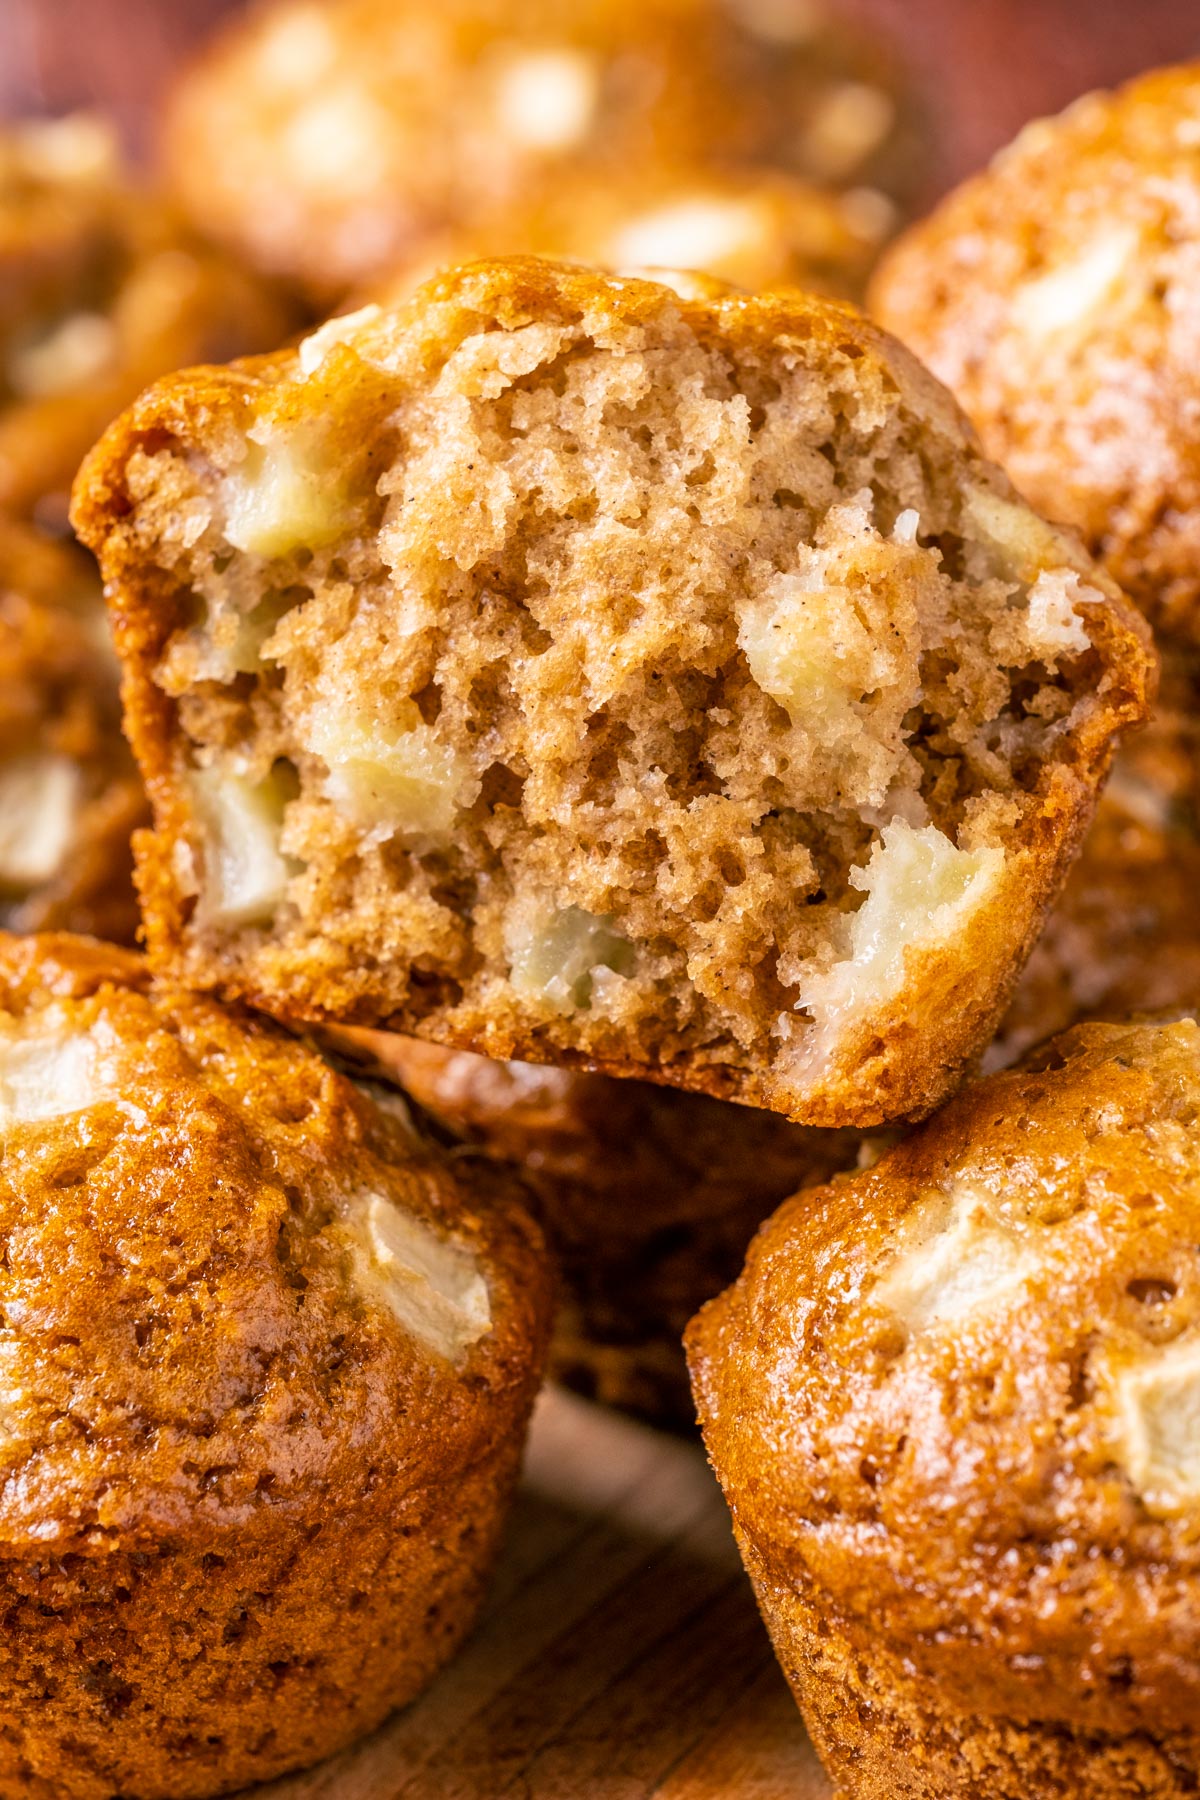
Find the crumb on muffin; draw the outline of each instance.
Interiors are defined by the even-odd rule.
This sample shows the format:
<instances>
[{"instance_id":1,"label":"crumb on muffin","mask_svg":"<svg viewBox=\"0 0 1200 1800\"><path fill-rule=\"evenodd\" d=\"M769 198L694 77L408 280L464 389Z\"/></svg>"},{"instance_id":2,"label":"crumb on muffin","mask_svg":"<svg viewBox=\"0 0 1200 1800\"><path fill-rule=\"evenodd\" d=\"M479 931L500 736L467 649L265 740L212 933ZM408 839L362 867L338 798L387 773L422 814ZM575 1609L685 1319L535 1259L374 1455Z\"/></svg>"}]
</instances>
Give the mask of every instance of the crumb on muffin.
<instances>
[{"instance_id":1,"label":"crumb on muffin","mask_svg":"<svg viewBox=\"0 0 1200 1800\"><path fill-rule=\"evenodd\" d=\"M951 401L903 351L851 310L801 294L681 298L663 285L515 258L440 277L396 312L367 308L275 358L172 378L149 392L92 454L78 484L75 517L111 584L131 734L156 811L140 864L151 956L178 979L294 1018L380 1025L502 1058L580 1063L770 1106L808 1124L862 1125L932 1107L987 1038L1081 833L1120 728L1142 716L1152 663L1140 620L1073 542L1035 517L979 453Z\"/></svg>"}]
</instances>

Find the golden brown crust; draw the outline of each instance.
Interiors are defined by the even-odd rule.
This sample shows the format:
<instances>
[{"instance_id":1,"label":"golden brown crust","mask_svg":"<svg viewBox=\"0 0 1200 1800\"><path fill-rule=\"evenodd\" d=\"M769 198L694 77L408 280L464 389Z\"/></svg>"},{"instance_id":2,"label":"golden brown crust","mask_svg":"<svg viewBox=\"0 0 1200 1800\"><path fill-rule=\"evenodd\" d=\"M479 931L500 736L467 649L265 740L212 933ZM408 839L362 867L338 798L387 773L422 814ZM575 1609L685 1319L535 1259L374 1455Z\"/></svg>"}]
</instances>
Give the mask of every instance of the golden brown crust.
<instances>
[{"instance_id":1,"label":"golden brown crust","mask_svg":"<svg viewBox=\"0 0 1200 1800\"><path fill-rule=\"evenodd\" d=\"M301 1043L207 1003L151 990L140 958L66 936L0 940L0 1064L7 1148L1 1187L6 1376L0 1495L0 1581L7 1624L0 1656L0 1782L41 1796L206 1795L270 1776L330 1753L412 1696L451 1652L472 1621L497 1542L544 1351L550 1301L539 1238L497 1170L449 1165L389 1100L384 1111ZM416 1232L434 1284L462 1281L461 1313L413 1310L414 1277L390 1275L408 1240L390 1231Z\"/></svg>"},{"instance_id":2,"label":"golden brown crust","mask_svg":"<svg viewBox=\"0 0 1200 1800\"><path fill-rule=\"evenodd\" d=\"M776 1647L794 1692L802 1695L807 1730L826 1768L840 1781L838 1800L990 1800L1050 1800L1087 1795L1087 1800L1183 1800L1194 1793L1195 1740L1184 1720L1180 1730L1159 1735L1109 1733L1102 1719L1085 1735L1064 1730L1035 1730L1024 1717L964 1716L952 1700L948 1705L931 1685L914 1681L904 1656L882 1646L874 1633L848 1630L820 1598L797 1599L786 1629L774 1629ZM745 1541L742 1549L757 1584L767 1582Z\"/></svg>"},{"instance_id":3,"label":"golden brown crust","mask_svg":"<svg viewBox=\"0 0 1200 1800\"><path fill-rule=\"evenodd\" d=\"M627 1080L496 1062L411 1039L370 1032L335 1033L334 1045L353 1056L369 1058L445 1130L519 1172L537 1200L537 1214L563 1275L549 1370L560 1380L598 1400L674 1426L692 1426L695 1414L682 1349L683 1329L697 1308L734 1279L757 1225L782 1199L855 1163L858 1134L807 1130L768 1113Z\"/></svg>"},{"instance_id":4,"label":"golden brown crust","mask_svg":"<svg viewBox=\"0 0 1200 1800\"><path fill-rule=\"evenodd\" d=\"M1200 64L1186 64L1140 77L1121 90L1087 96L1058 117L1028 127L986 172L965 184L891 250L872 283L872 309L952 387L988 448L1038 508L1079 528L1095 554L1159 627L1200 638L1200 460L1194 424L1198 385L1191 324L1200 301L1192 242L1200 169L1194 122L1200 98Z\"/></svg>"},{"instance_id":5,"label":"golden brown crust","mask_svg":"<svg viewBox=\"0 0 1200 1800\"><path fill-rule=\"evenodd\" d=\"M1190 1020L1171 1025L1083 1025L1048 1044L1024 1069L978 1081L873 1168L782 1207L754 1241L740 1282L698 1314L686 1337L703 1430L782 1659L836 1778L848 1782L863 1757L876 1795L886 1755L897 1755L896 1794L1056 1794L1050 1772L1075 1772L1080 1792L1134 1794L1130 1770L1144 1770L1150 1795L1188 1792L1199 1767L1197 1622L1200 1591L1200 1470L1190 1426L1200 1302L1195 1253L1200 1187L1194 1128L1200 1094L1200 1029ZM1030 1740L1024 1791L1013 1780L1022 1733Z\"/></svg>"},{"instance_id":6,"label":"golden brown crust","mask_svg":"<svg viewBox=\"0 0 1200 1800\"><path fill-rule=\"evenodd\" d=\"M910 726L924 789L915 804L950 832L993 802L1003 856L988 874L989 894L944 941L910 943L893 987L842 1025L812 1067L791 1066L765 1028L793 1036L797 995L763 965L763 946L746 981L764 983L762 1041L734 1044L723 1025L657 1026L653 1046L635 1043L632 1032L532 1017L506 993L502 1002L476 999L470 956L446 953L447 934L461 931L442 907L441 936L411 962L381 948L396 943L398 916L368 883L377 877L321 865L332 829L325 813L295 846L309 873L304 877L313 925L246 934L215 946L193 923L179 844L202 860L187 779L188 721L199 717L166 692L162 657L194 618L194 586L177 572L181 521L192 516L217 546L213 486L155 492L160 453L174 469L236 469L246 430L261 416L300 428L313 400L292 355L199 371L160 382L106 435L79 478L74 514L79 532L101 555L126 672L127 721L156 812L156 834L142 840L140 876L151 956L180 978L288 1017L380 1025L494 1056L662 1080L720 1097L767 1105L813 1125L867 1124L930 1110L992 1031L1084 828L1111 754L1113 732L1141 716L1152 669L1144 626L1073 545L1023 510L998 471L980 457L950 397L898 346L851 310L796 294L679 300L663 288L529 259L478 265L431 283L406 309L365 321L313 376L331 435L322 451L370 490L393 450L377 422L402 398L438 390L437 373L473 333L504 335L583 318L592 340L659 344L671 355L719 357L752 392L791 380L798 362L818 389L849 381L854 390L854 421L874 421L845 453L844 481L854 490L878 459L898 510L910 491L946 516L947 560L1015 556L1027 582L1085 580L1069 674L1029 677L1038 691L1022 695L999 726L991 709L1008 704L1003 693L980 702L979 738L994 730L1012 746L1011 794L989 793L1000 768L993 738L968 769L955 752L953 714L969 679L955 669L967 655L968 631L959 632L952 657L931 655L923 666L922 706L940 693L941 722ZM696 938L688 965L707 968L713 994L752 949L752 906L733 901L724 939ZM254 704L221 712L206 757L251 745L260 727ZM310 593L323 579L309 563L247 564L251 580ZM471 463L444 478L436 501L455 528L473 505ZM1021 547L996 550L993 523L973 539L971 504L997 509ZM624 877L594 914L645 904ZM735 682L746 682L728 617L707 628L727 636ZM845 854L826 872L848 912ZM689 821L686 837L709 854L711 833ZM975 668L982 684L997 679L990 649ZM619 577L626 595L641 575L636 559ZM892 546L872 577L887 592ZM865 846L853 856L856 868L874 841L851 814ZM305 624L314 657L323 627ZM361 552L362 536L346 540L345 557ZM697 532L698 556L719 553ZM900 443L885 453L881 435L895 431ZM777 494L772 527L789 513ZM562 703L582 705L578 682ZM655 923L633 927L635 936L655 935ZM444 583L460 580L447 555ZM588 604L613 604L603 588Z\"/></svg>"},{"instance_id":7,"label":"golden brown crust","mask_svg":"<svg viewBox=\"0 0 1200 1800\"><path fill-rule=\"evenodd\" d=\"M234 20L182 77L168 111L165 151L176 190L194 220L261 267L294 277L329 299L400 263L428 270L433 246L464 231L479 250L569 252L569 245L537 236L535 218L579 187L583 204L605 182L627 183L632 169L653 189L672 170L773 171L828 187L858 190L877 182L893 197L911 194L924 147L909 104L883 51L817 11L721 0L580 0L566 9L550 0L454 0L433 10L412 0L348 0L322 7L285 0Z\"/></svg>"},{"instance_id":8,"label":"golden brown crust","mask_svg":"<svg viewBox=\"0 0 1200 1800\"><path fill-rule=\"evenodd\" d=\"M263 282L195 238L160 198L137 190L121 170L112 134L97 118L81 117L7 125L0 137L0 509L59 521L78 462L110 421L147 383L174 367L265 347L283 337L296 323L293 309Z\"/></svg>"},{"instance_id":9,"label":"golden brown crust","mask_svg":"<svg viewBox=\"0 0 1200 1800\"><path fill-rule=\"evenodd\" d=\"M65 545L0 515L0 925L15 931L73 930L128 944L134 940L139 918L133 886L131 834L149 818L143 786L121 732L117 665L111 650L98 580L89 559ZM45 832L44 855L30 847ZM49 815L61 807L61 831Z\"/></svg>"}]
</instances>

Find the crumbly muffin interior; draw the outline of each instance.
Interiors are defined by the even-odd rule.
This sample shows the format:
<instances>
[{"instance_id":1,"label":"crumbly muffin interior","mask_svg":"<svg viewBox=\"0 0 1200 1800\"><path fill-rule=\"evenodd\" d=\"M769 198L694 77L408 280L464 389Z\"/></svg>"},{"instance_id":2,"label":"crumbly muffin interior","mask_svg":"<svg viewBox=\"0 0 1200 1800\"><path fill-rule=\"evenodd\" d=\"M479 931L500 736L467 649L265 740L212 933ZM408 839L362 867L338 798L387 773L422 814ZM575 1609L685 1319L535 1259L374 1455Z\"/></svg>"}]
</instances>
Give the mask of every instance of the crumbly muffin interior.
<instances>
[{"instance_id":1,"label":"crumbly muffin interior","mask_svg":"<svg viewBox=\"0 0 1200 1800\"><path fill-rule=\"evenodd\" d=\"M739 1062L804 1056L814 1023L833 1029L903 984L905 943L987 905L1046 780L1110 685L1089 623L1109 602L1087 583L1073 548L1019 503L922 387L904 393L858 318L831 307L779 338L740 297L695 306L647 283L597 283L590 308L564 280L553 303L533 308L452 282L427 290L413 313L365 312L322 329L294 356L231 377L197 444L147 431L125 465L134 553L164 597L150 672L178 720L171 779L190 796L173 873L194 900L186 940L198 958L236 957L298 996L334 982L344 1018L362 997L494 1052L566 1042L590 1055Z\"/></svg>"}]
</instances>

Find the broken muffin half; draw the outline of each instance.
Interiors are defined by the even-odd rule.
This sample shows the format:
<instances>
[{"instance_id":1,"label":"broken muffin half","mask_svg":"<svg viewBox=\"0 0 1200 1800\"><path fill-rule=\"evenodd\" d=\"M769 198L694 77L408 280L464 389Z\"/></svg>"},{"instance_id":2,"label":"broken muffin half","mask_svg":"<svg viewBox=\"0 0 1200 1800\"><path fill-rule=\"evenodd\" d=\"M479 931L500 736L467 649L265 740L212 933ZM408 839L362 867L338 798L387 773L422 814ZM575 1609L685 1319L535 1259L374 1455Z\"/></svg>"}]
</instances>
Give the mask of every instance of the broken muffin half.
<instances>
[{"instance_id":1,"label":"broken muffin half","mask_svg":"<svg viewBox=\"0 0 1200 1800\"><path fill-rule=\"evenodd\" d=\"M523 258L473 265L435 280L398 310L366 309L274 357L167 378L115 424L84 467L75 496L76 527L103 560L125 669L128 724L156 812L139 854L150 954L174 978L298 1019L381 1025L499 1057L582 1064L769 1106L811 1124L865 1124L931 1108L988 1036L1088 818L1119 728L1143 716L1153 659L1142 623L1073 541L1038 520L981 454L953 402L907 353L852 310L797 294L680 297L667 286Z\"/></svg>"}]
</instances>

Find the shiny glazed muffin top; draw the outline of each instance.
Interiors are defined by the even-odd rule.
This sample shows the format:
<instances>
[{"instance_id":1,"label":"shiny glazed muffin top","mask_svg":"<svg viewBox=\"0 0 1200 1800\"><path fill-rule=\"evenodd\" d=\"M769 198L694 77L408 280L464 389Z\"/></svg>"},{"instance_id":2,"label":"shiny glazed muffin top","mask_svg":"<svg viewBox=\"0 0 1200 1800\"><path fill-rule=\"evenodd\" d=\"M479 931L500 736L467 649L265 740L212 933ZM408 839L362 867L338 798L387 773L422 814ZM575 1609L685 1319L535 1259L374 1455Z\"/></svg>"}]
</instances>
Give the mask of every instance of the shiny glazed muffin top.
<instances>
[{"instance_id":1,"label":"shiny glazed muffin top","mask_svg":"<svg viewBox=\"0 0 1200 1800\"><path fill-rule=\"evenodd\" d=\"M367 1471L412 1487L451 1476L505 1435L536 1377L547 1324L547 1279L536 1235L498 1176L451 1169L417 1138L401 1102L375 1103L300 1042L207 1004L150 992L139 959L82 938L0 938L0 1209L3 1402L0 1412L0 1555L149 1546L183 1533L195 1547L232 1529L241 1542L355 1502Z\"/></svg>"},{"instance_id":2,"label":"shiny glazed muffin top","mask_svg":"<svg viewBox=\"0 0 1200 1800\"><path fill-rule=\"evenodd\" d=\"M1077 526L1114 576L1160 626L1200 638L1200 460L1196 424L1200 393L1196 343L1200 309L1200 62L1154 72L1114 92L1086 96L1059 117L1030 125L986 172L962 186L891 251L872 286L872 309L952 387L990 450L1039 509Z\"/></svg>"},{"instance_id":3,"label":"shiny glazed muffin top","mask_svg":"<svg viewBox=\"0 0 1200 1800\"><path fill-rule=\"evenodd\" d=\"M766 1579L808 1590L862 1636L885 1640L969 1709L1058 1718L1114 1732L1178 1728L1200 1700L1200 1028L1188 1019L1174 1024L1083 1025L1053 1041L1022 1069L979 1081L873 1168L788 1202L758 1234L739 1282L700 1313L689 1329L689 1355L707 1442L742 1534L763 1561Z\"/></svg>"}]
</instances>

